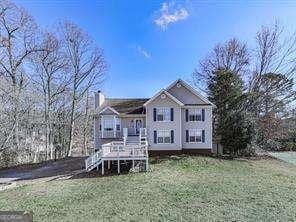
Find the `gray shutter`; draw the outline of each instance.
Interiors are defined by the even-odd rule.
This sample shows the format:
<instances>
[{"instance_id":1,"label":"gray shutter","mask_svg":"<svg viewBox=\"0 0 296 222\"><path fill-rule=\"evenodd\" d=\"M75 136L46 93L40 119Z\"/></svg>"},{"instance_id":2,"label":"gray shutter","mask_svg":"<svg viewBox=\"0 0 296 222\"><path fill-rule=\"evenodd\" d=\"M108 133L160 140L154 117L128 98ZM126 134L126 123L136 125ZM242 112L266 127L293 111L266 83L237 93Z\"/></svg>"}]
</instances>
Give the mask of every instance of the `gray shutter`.
<instances>
[{"instance_id":1,"label":"gray shutter","mask_svg":"<svg viewBox=\"0 0 296 222\"><path fill-rule=\"evenodd\" d=\"M153 111L153 118L155 122L156 120L156 108L154 108Z\"/></svg>"},{"instance_id":2,"label":"gray shutter","mask_svg":"<svg viewBox=\"0 0 296 222\"><path fill-rule=\"evenodd\" d=\"M154 143L157 144L157 131L154 131Z\"/></svg>"},{"instance_id":3,"label":"gray shutter","mask_svg":"<svg viewBox=\"0 0 296 222\"><path fill-rule=\"evenodd\" d=\"M187 108L185 111L186 118L186 122L188 122L189 113Z\"/></svg>"},{"instance_id":4,"label":"gray shutter","mask_svg":"<svg viewBox=\"0 0 296 222\"><path fill-rule=\"evenodd\" d=\"M205 121L205 109L202 109L202 121Z\"/></svg>"},{"instance_id":5,"label":"gray shutter","mask_svg":"<svg viewBox=\"0 0 296 222\"><path fill-rule=\"evenodd\" d=\"M171 107L170 112L171 121L174 121L174 108L172 108Z\"/></svg>"},{"instance_id":6,"label":"gray shutter","mask_svg":"<svg viewBox=\"0 0 296 222\"><path fill-rule=\"evenodd\" d=\"M186 142L189 142L189 132L190 131L186 130Z\"/></svg>"},{"instance_id":7,"label":"gray shutter","mask_svg":"<svg viewBox=\"0 0 296 222\"><path fill-rule=\"evenodd\" d=\"M174 143L174 130L171 130L171 143Z\"/></svg>"},{"instance_id":8,"label":"gray shutter","mask_svg":"<svg viewBox=\"0 0 296 222\"><path fill-rule=\"evenodd\" d=\"M205 140L205 130L202 130L202 141L204 144Z\"/></svg>"}]
</instances>

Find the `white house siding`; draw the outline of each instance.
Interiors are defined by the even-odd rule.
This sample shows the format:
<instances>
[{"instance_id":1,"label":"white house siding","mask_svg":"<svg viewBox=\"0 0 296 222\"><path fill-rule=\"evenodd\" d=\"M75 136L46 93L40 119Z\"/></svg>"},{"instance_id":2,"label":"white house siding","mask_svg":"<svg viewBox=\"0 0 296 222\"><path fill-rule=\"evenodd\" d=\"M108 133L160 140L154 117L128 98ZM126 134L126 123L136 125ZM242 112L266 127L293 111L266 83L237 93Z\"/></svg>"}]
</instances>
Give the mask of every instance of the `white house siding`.
<instances>
[{"instance_id":1,"label":"white house siding","mask_svg":"<svg viewBox=\"0 0 296 222\"><path fill-rule=\"evenodd\" d=\"M101 132L99 132L100 118L96 116L94 119L94 146L95 150L100 148L101 144L100 143L99 133Z\"/></svg>"},{"instance_id":2,"label":"white house siding","mask_svg":"<svg viewBox=\"0 0 296 222\"><path fill-rule=\"evenodd\" d=\"M197 107L190 106L186 107L186 105L182 110L182 145L183 149L212 149L212 106L195 106ZM203 143L192 143L186 142L186 130L190 130L191 129L196 129L205 130L205 142ZM188 108L192 108L205 109L205 121L190 122L190 121L186 122L186 117L185 110Z\"/></svg>"},{"instance_id":3,"label":"white house siding","mask_svg":"<svg viewBox=\"0 0 296 222\"><path fill-rule=\"evenodd\" d=\"M189 90L182 85L178 89L177 84L176 84L167 91L180 101L185 104L206 104L206 103L194 94Z\"/></svg>"},{"instance_id":4,"label":"white house siding","mask_svg":"<svg viewBox=\"0 0 296 222\"><path fill-rule=\"evenodd\" d=\"M181 109L180 105L179 105L170 98L167 95L165 99L160 98L162 96L158 96L155 100L151 101L146 107L146 120L147 132L148 136L149 150L181 150L182 148L181 133L180 128L181 130ZM161 122L155 121L154 122L153 113L153 109L156 108L162 108L160 107L165 107L174 108L174 121ZM168 144L155 144L154 141L154 130L158 131L159 130L174 130L174 143Z\"/></svg>"}]
</instances>

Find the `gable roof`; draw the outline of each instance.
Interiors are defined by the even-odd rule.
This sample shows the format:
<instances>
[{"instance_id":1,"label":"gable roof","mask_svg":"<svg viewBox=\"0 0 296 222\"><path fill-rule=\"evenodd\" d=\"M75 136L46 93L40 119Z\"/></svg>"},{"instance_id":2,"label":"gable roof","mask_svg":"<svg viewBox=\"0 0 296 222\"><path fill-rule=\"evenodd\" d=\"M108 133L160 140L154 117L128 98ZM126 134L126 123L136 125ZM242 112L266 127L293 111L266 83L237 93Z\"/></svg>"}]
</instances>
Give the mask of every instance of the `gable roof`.
<instances>
[{"instance_id":1,"label":"gable roof","mask_svg":"<svg viewBox=\"0 0 296 222\"><path fill-rule=\"evenodd\" d=\"M100 106L98 112L100 113L105 109L109 108L119 114L145 114L145 110L143 106L145 102L149 100L150 99L144 98L106 98L103 104L101 108Z\"/></svg>"},{"instance_id":2,"label":"gable roof","mask_svg":"<svg viewBox=\"0 0 296 222\"><path fill-rule=\"evenodd\" d=\"M203 101L206 103L207 103L215 107L216 107L215 104L214 104L205 97L195 89L191 86L181 79L178 79L175 81L166 88L166 90L168 90L172 88L174 86L179 82L180 83L187 89L202 100Z\"/></svg>"},{"instance_id":3,"label":"gable roof","mask_svg":"<svg viewBox=\"0 0 296 222\"><path fill-rule=\"evenodd\" d=\"M175 97L169 93L169 92L164 89L163 89L160 91L146 102L144 104L145 107L147 105L154 100L163 93L165 94L175 102L181 106L184 106L184 104Z\"/></svg>"},{"instance_id":4,"label":"gable roof","mask_svg":"<svg viewBox=\"0 0 296 222\"><path fill-rule=\"evenodd\" d=\"M106 107L102 109L101 110L99 113L100 114L109 109L110 110L116 114L119 115L119 113L111 107L109 106Z\"/></svg>"}]
</instances>

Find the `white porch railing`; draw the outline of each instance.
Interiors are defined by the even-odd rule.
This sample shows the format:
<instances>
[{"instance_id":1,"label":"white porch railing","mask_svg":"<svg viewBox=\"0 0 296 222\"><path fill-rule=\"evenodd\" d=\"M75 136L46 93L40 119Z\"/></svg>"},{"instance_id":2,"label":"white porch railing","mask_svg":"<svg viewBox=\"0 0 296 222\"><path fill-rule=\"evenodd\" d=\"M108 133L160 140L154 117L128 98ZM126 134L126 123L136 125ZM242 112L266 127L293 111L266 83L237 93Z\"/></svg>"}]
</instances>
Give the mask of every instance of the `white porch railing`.
<instances>
[{"instance_id":1,"label":"white porch railing","mask_svg":"<svg viewBox=\"0 0 296 222\"><path fill-rule=\"evenodd\" d=\"M121 131L117 131L111 130L109 131L103 130L99 132L100 139L101 138L121 138L122 136Z\"/></svg>"},{"instance_id":2,"label":"white porch railing","mask_svg":"<svg viewBox=\"0 0 296 222\"><path fill-rule=\"evenodd\" d=\"M86 171L89 171L97 167L101 164L102 174L104 174L104 162L108 160L108 169L110 164L110 160L117 161L118 174L119 172L120 174L120 161L123 160L132 160L132 168L135 169L135 160L139 160L147 162L146 163L146 171L148 168L148 143L145 139L144 141L140 141L140 143L138 144L134 144L130 145L126 144L125 145L123 141L116 142L118 141L111 142L106 144L103 144L101 149L86 159L85 162Z\"/></svg>"},{"instance_id":3,"label":"white porch railing","mask_svg":"<svg viewBox=\"0 0 296 222\"><path fill-rule=\"evenodd\" d=\"M148 157L148 145L147 141L142 141L138 144L140 145L130 145L124 144L123 140L118 142L112 142L105 144L102 145L102 156L105 157L109 157L107 156L114 157L125 157L129 158L140 157Z\"/></svg>"},{"instance_id":4,"label":"white porch railing","mask_svg":"<svg viewBox=\"0 0 296 222\"><path fill-rule=\"evenodd\" d=\"M89 171L98 166L100 163L102 155L103 155L102 150L100 150L96 152L90 156L85 160L85 167L87 171Z\"/></svg>"},{"instance_id":5,"label":"white porch railing","mask_svg":"<svg viewBox=\"0 0 296 222\"><path fill-rule=\"evenodd\" d=\"M145 128L140 128L140 134L139 132L140 137L147 137L147 129Z\"/></svg>"}]
</instances>

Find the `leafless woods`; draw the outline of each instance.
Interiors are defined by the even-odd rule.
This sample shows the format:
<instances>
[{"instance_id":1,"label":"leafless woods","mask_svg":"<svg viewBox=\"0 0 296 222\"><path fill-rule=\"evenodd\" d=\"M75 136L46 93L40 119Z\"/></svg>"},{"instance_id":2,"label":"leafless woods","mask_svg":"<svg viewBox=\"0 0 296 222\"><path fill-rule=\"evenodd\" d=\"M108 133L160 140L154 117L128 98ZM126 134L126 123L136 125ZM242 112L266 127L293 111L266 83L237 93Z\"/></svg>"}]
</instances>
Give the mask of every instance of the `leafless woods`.
<instances>
[{"instance_id":1,"label":"leafless woods","mask_svg":"<svg viewBox=\"0 0 296 222\"><path fill-rule=\"evenodd\" d=\"M53 26L52 30L43 30L39 28L30 14L24 9L8 1L0 1L0 162L2 166L11 164L44 160L71 155L76 152L86 154L91 146L91 109L93 100L90 96L90 92L95 87L99 87L104 78L107 68L102 50L94 43L91 37L75 24L69 21L63 21Z\"/></svg>"}]
</instances>

